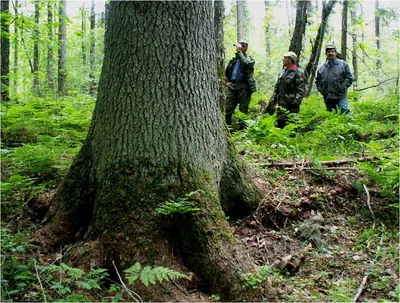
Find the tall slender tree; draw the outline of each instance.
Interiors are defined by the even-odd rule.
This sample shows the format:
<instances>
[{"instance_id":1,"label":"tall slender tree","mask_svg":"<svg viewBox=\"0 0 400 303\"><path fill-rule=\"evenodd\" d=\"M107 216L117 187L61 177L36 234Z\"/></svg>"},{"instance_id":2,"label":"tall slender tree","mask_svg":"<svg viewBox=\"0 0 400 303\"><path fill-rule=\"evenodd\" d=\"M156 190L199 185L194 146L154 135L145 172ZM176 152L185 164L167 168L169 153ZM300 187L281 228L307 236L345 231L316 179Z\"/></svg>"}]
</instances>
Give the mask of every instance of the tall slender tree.
<instances>
[{"instance_id":1,"label":"tall slender tree","mask_svg":"<svg viewBox=\"0 0 400 303\"><path fill-rule=\"evenodd\" d=\"M1 0L1 12L2 16L1 21L1 96L0 101L10 101L9 90L9 79L10 57L10 52L9 29L9 24L10 20L9 13L10 15L9 6L9 0Z\"/></svg>"},{"instance_id":2,"label":"tall slender tree","mask_svg":"<svg viewBox=\"0 0 400 303\"><path fill-rule=\"evenodd\" d=\"M323 40L330 15L333 9L333 8L337 1L331 0L327 3L323 2L323 6L320 26L318 28L317 34L313 44L310 58L308 63L305 69L305 74L307 78L308 90L308 94L310 94L318 65L321 54Z\"/></svg>"},{"instance_id":3,"label":"tall slender tree","mask_svg":"<svg viewBox=\"0 0 400 303\"><path fill-rule=\"evenodd\" d=\"M89 91L90 95L94 96L95 94L95 80L94 76L95 70L95 47L96 35L95 30L96 32L95 7L95 1L93 0L91 1L90 20L90 51L89 49L90 55L90 70L89 79L90 77Z\"/></svg>"},{"instance_id":4,"label":"tall slender tree","mask_svg":"<svg viewBox=\"0 0 400 303\"><path fill-rule=\"evenodd\" d=\"M243 1L245 0L238 0L236 1L237 5L237 41L244 39L244 5Z\"/></svg>"},{"instance_id":5,"label":"tall slender tree","mask_svg":"<svg viewBox=\"0 0 400 303\"><path fill-rule=\"evenodd\" d=\"M267 69L268 67L270 62L271 46L271 21L272 17L271 15L272 5L270 0L265 0L264 4L265 10L264 24L265 28L265 43L266 57Z\"/></svg>"},{"instance_id":6,"label":"tall slender tree","mask_svg":"<svg viewBox=\"0 0 400 303\"><path fill-rule=\"evenodd\" d=\"M59 95L65 95L66 93L65 83L66 79L66 64L67 56L66 33L66 21L67 23L66 4L67 4L66 0L60 0L59 5L59 27L58 38L59 42L58 53L58 88L57 90Z\"/></svg>"},{"instance_id":7,"label":"tall slender tree","mask_svg":"<svg viewBox=\"0 0 400 303\"><path fill-rule=\"evenodd\" d=\"M47 86L51 94L53 94L54 90L54 52L53 31L53 10L54 4L52 1L48 1L47 4L47 23L48 37L47 58Z\"/></svg>"},{"instance_id":8,"label":"tall slender tree","mask_svg":"<svg viewBox=\"0 0 400 303\"><path fill-rule=\"evenodd\" d=\"M86 46L86 24L87 22L86 17L87 19L86 13L85 2L83 2L81 9L81 25L82 39L81 43L82 57L82 63L85 70L86 70L87 61Z\"/></svg>"},{"instance_id":9,"label":"tall slender tree","mask_svg":"<svg viewBox=\"0 0 400 303\"><path fill-rule=\"evenodd\" d=\"M53 200L44 227L35 238L58 249L60 244L77 243L70 253L79 252L82 247L91 247L85 255L75 259L83 265L90 259L102 268L113 267L111 261L119 268L126 268L138 261L143 264L156 264L194 272L196 287L210 294L217 293L225 300L243 300L244 296L241 286L240 269L245 271L251 267L252 262L233 235L225 216L245 216L261 197L228 138L220 110L217 105L218 86L213 5L210 1L193 2L183 1L111 1L105 41L105 53L97 100L87 138ZM190 193L193 210L162 216L156 211L164 201L181 199ZM165 300L165 289L160 285L150 290L145 287L138 290L147 302Z\"/></svg>"},{"instance_id":10,"label":"tall slender tree","mask_svg":"<svg viewBox=\"0 0 400 303\"><path fill-rule=\"evenodd\" d=\"M18 71L19 51L19 26L15 25L14 26L14 41L13 39L14 45L14 51L13 72L13 85L14 93L17 93L18 89ZM19 1L15 0L14 5L14 17L15 21L17 19L19 15L18 11L19 5Z\"/></svg>"},{"instance_id":11,"label":"tall slender tree","mask_svg":"<svg viewBox=\"0 0 400 303\"><path fill-rule=\"evenodd\" d=\"M375 0L375 31L376 43L378 54L378 58L376 64L379 69L382 65L381 46L381 39L380 26L381 28L380 22L381 24L380 9L379 0Z\"/></svg>"},{"instance_id":12,"label":"tall slender tree","mask_svg":"<svg viewBox=\"0 0 400 303\"><path fill-rule=\"evenodd\" d=\"M357 20L356 10L355 8L356 2L355 4L353 0L352 2L352 6L350 10L350 14L352 27L353 31L352 36L352 64L353 70L352 68L353 73L353 77L354 81L353 82L353 86L354 90L358 90L358 66L357 51L358 47L357 45L358 31L356 30Z\"/></svg>"},{"instance_id":13,"label":"tall slender tree","mask_svg":"<svg viewBox=\"0 0 400 303\"><path fill-rule=\"evenodd\" d=\"M341 45L341 56L343 60L346 60L347 58L347 40L348 24L347 19L348 21L348 0L343 0L342 9L342 26Z\"/></svg>"},{"instance_id":14,"label":"tall slender tree","mask_svg":"<svg viewBox=\"0 0 400 303\"><path fill-rule=\"evenodd\" d=\"M39 41L40 37L39 26L40 26L39 21L40 12L39 5L39 0L35 0L34 3L35 11L34 15L35 23L34 38L33 36L34 41L33 52L33 81L32 90L33 94L38 95L39 93Z\"/></svg>"},{"instance_id":15,"label":"tall slender tree","mask_svg":"<svg viewBox=\"0 0 400 303\"><path fill-rule=\"evenodd\" d=\"M302 47L302 42L305 31L307 19L307 12L308 6L310 2L309 0L306 0L302 1L298 1L296 7L296 15L295 28L293 32L292 38L290 43L289 50L295 52L299 58L301 53Z\"/></svg>"},{"instance_id":16,"label":"tall slender tree","mask_svg":"<svg viewBox=\"0 0 400 303\"><path fill-rule=\"evenodd\" d=\"M217 64L217 72L219 80L219 105L221 112L225 112L225 107L226 91L224 71L225 65L225 50L223 42L224 42L224 27L223 29L224 11L225 9L223 0L214 0L214 15L215 37L216 44Z\"/></svg>"}]
</instances>

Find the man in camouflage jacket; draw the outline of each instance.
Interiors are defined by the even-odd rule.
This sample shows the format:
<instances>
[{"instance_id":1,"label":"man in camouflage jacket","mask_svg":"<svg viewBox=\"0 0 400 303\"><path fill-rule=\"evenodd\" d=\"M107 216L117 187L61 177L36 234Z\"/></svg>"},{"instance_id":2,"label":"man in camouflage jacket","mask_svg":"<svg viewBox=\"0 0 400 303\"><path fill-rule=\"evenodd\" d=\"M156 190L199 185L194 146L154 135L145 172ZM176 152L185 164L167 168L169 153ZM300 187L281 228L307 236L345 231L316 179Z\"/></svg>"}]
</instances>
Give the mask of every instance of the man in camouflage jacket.
<instances>
[{"instance_id":1,"label":"man in camouflage jacket","mask_svg":"<svg viewBox=\"0 0 400 303\"><path fill-rule=\"evenodd\" d=\"M306 94L306 79L302 71L296 66L297 56L294 52L288 52L284 54L282 62L284 67L280 73L271 98L267 107L266 112L272 115L275 111L275 109L278 105L277 114L277 125L280 129L285 127L290 118L290 114L296 114L299 112L301 103L303 98Z\"/></svg>"},{"instance_id":2,"label":"man in camouflage jacket","mask_svg":"<svg viewBox=\"0 0 400 303\"><path fill-rule=\"evenodd\" d=\"M230 60L225 71L226 86L228 87L228 92L226 100L225 113L225 117L227 125L230 126L232 122L232 116L238 104L239 104L239 110L247 115L252 92L256 92L256 83L253 76L255 61L249 56L246 53L249 44L245 41L240 41L235 44L236 48L236 52L235 57ZM240 128L244 128L244 122L240 120Z\"/></svg>"}]
</instances>

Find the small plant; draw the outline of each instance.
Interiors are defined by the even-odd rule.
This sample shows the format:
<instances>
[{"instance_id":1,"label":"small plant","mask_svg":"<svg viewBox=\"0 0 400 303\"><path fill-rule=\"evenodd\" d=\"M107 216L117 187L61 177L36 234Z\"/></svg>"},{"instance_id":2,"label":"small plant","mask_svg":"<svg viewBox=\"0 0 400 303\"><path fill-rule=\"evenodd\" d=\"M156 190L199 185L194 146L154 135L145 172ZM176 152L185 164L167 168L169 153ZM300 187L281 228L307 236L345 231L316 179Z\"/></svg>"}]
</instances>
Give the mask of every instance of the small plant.
<instances>
[{"instance_id":1,"label":"small plant","mask_svg":"<svg viewBox=\"0 0 400 303\"><path fill-rule=\"evenodd\" d=\"M243 283L242 286L243 290L247 290L245 289L250 288L256 289L263 283L272 272L270 268L266 266L260 266L258 271L257 271L253 273L248 273L244 274L241 278Z\"/></svg>"},{"instance_id":2,"label":"small plant","mask_svg":"<svg viewBox=\"0 0 400 303\"><path fill-rule=\"evenodd\" d=\"M161 283L164 281L168 281L177 279L182 278L188 278L188 276L179 272L173 270L162 266L152 268L151 266L146 266L142 268L140 263L136 262L133 266L125 270L126 276L130 285L139 279L147 288L151 284L155 285L157 281Z\"/></svg>"},{"instance_id":3,"label":"small plant","mask_svg":"<svg viewBox=\"0 0 400 303\"><path fill-rule=\"evenodd\" d=\"M164 202L160 204L158 208L156 208L156 212L160 214L167 215L178 213L182 214L194 211L198 211L201 209L197 207L196 207L195 203L196 202L191 199L194 195L200 195L201 193L205 193L201 190L196 190L196 191L186 194L184 198L181 198L176 201L169 200Z\"/></svg>"}]
</instances>

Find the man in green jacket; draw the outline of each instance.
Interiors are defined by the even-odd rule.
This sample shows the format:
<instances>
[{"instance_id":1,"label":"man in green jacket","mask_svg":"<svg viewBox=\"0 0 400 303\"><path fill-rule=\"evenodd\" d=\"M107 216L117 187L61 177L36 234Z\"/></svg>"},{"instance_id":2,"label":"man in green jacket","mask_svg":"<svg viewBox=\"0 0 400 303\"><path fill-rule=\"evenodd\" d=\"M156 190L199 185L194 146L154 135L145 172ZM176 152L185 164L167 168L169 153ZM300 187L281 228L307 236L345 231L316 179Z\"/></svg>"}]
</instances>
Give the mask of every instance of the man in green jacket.
<instances>
[{"instance_id":1,"label":"man in green jacket","mask_svg":"<svg viewBox=\"0 0 400 303\"><path fill-rule=\"evenodd\" d=\"M226 86L228 87L228 92L226 100L225 116L226 122L229 127L232 123L232 116L238 104L239 104L239 110L248 115L248 109L252 92L256 92L256 83L253 76L255 62L251 57L246 54L248 46L247 42L242 40L236 43L236 55L229 62L225 71ZM240 121L240 128L243 129L245 125L243 121Z\"/></svg>"},{"instance_id":2,"label":"man in green jacket","mask_svg":"<svg viewBox=\"0 0 400 303\"><path fill-rule=\"evenodd\" d=\"M277 127L281 128L285 127L290 118L289 114L296 114L299 112L301 103L307 92L306 78L301 70L296 66L297 56L294 52L288 52L283 55L283 68L280 73L272 95L266 110L267 113L271 114L275 113L275 109L278 105L277 114Z\"/></svg>"}]
</instances>

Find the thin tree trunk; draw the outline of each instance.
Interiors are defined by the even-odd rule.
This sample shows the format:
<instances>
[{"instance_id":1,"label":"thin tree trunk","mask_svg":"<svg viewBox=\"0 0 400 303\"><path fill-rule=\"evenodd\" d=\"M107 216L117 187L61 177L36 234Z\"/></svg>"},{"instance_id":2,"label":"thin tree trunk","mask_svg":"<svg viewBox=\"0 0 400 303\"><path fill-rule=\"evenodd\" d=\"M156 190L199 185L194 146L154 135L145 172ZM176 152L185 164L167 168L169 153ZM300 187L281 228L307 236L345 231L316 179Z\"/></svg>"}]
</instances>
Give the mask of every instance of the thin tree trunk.
<instances>
[{"instance_id":1,"label":"thin tree trunk","mask_svg":"<svg viewBox=\"0 0 400 303\"><path fill-rule=\"evenodd\" d=\"M44 240L43 244L59 248L59 244L76 243L70 254L80 256L75 259L81 266L93 262L101 268L111 267L112 260L121 269L129 267L137 261L144 265L155 264L194 273L193 287L221 296L225 301L244 300L246 296L241 287L241 270L247 272L253 263L233 235L225 216L245 216L258 204L260 197L228 137L220 110L216 105L218 98L218 83L212 2L165 1L161 2L131 1L111 1L105 41L105 53L97 100L87 139L55 196L46 219L46 225L35 238ZM188 202L200 210L166 216L157 213L156 209L167 200L178 201L193 192L197 192ZM159 285L149 288L134 285L145 301L177 300L165 297L166 289ZM166 44L165 37L175 37ZM78 252L85 247L85 256Z\"/></svg>"},{"instance_id":2,"label":"thin tree trunk","mask_svg":"<svg viewBox=\"0 0 400 303\"><path fill-rule=\"evenodd\" d=\"M238 41L243 40L244 38L244 9L243 0L238 0L236 1L237 5L237 37Z\"/></svg>"},{"instance_id":3,"label":"thin tree trunk","mask_svg":"<svg viewBox=\"0 0 400 303\"><path fill-rule=\"evenodd\" d=\"M34 95L39 95L39 25L40 27L39 20L39 0L35 0L34 5L35 3L35 26L34 35L33 40L34 38L33 59L33 82L32 91Z\"/></svg>"},{"instance_id":4,"label":"thin tree trunk","mask_svg":"<svg viewBox=\"0 0 400 303\"><path fill-rule=\"evenodd\" d=\"M327 4L323 5L321 23L318 29L317 35L314 42L311 53L310 59L305 69L305 74L307 78L308 84L308 90L307 94L309 95L311 91L316 72L321 54L323 40L328 20L333 8L337 1L333 0L330 0Z\"/></svg>"},{"instance_id":5,"label":"thin tree trunk","mask_svg":"<svg viewBox=\"0 0 400 303\"><path fill-rule=\"evenodd\" d=\"M67 19L66 10L66 0L60 0L59 5L59 32L58 34L59 38L58 61L58 95L62 96L66 94L65 88L66 72L66 61L67 57L66 42L66 17Z\"/></svg>"},{"instance_id":6,"label":"thin tree trunk","mask_svg":"<svg viewBox=\"0 0 400 303\"><path fill-rule=\"evenodd\" d=\"M87 62L86 47L86 14L85 3L83 3L81 10L81 23L82 39L81 43L82 55L82 63L85 71L86 69Z\"/></svg>"},{"instance_id":7,"label":"thin tree trunk","mask_svg":"<svg viewBox=\"0 0 400 303\"><path fill-rule=\"evenodd\" d=\"M1 14L3 15L1 19L1 96L0 101L10 101L9 88L9 79L10 57L10 52L9 29L9 0L4 0L6 1L1 0Z\"/></svg>"},{"instance_id":8,"label":"thin tree trunk","mask_svg":"<svg viewBox=\"0 0 400 303\"><path fill-rule=\"evenodd\" d=\"M341 56L343 60L347 60L347 35L348 25L347 27L348 21L347 23L348 16L347 18L348 12L348 1L346 0L343 1L342 12L342 26L341 45Z\"/></svg>"},{"instance_id":9,"label":"thin tree trunk","mask_svg":"<svg viewBox=\"0 0 400 303\"><path fill-rule=\"evenodd\" d=\"M292 51L296 53L299 59L301 53L303 36L305 35L305 31L307 19L307 12L308 6L310 2L309 0L305 0L303 1L299 1L297 2L296 11L296 17L295 26L289 48L289 51Z\"/></svg>"},{"instance_id":10,"label":"thin tree trunk","mask_svg":"<svg viewBox=\"0 0 400 303\"><path fill-rule=\"evenodd\" d=\"M95 29L96 31L95 14L95 4L94 0L92 0L91 3L90 24L90 72L89 79L90 77L89 91L91 96L95 96L95 80L94 76L95 66L95 44L96 36Z\"/></svg>"},{"instance_id":11,"label":"thin tree trunk","mask_svg":"<svg viewBox=\"0 0 400 303\"><path fill-rule=\"evenodd\" d=\"M18 72L19 46L19 34L18 30L19 28L15 23L14 25L14 50L13 75L14 73L13 84L14 94L17 94L18 90ZM19 1L15 0L14 7L14 18L18 18L18 11Z\"/></svg>"},{"instance_id":12,"label":"thin tree trunk","mask_svg":"<svg viewBox=\"0 0 400 303\"><path fill-rule=\"evenodd\" d=\"M379 0L375 0L375 33L377 49L378 53L377 66L379 69L382 65L381 49L381 45L380 22L380 15Z\"/></svg>"},{"instance_id":13,"label":"thin tree trunk","mask_svg":"<svg viewBox=\"0 0 400 303\"><path fill-rule=\"evenodd\" d=\"M354 29L356 24L356 18L357 18L355 9L351 9L353 10L350 10L351 21L353 29L352 50L352 57L353 77L354 81L353 82L353 89L356 90L358 89L358 70L357 51L357 37L358 39L357 31Z\"/></svg>"},{"instance_id":14,"label":"thin tree trunk","mask_svg":"<svg viewBox=\"0 0 400 303\"><path fill-rule=\"evenodd\" d=\"M51 95L53 95L54 89L54 69L53 42L53 5L52 1L48 1L47 4L47 19L48 35L49 43L47 51L47 85Z\"/></svg>"},{"instance_id":15,"label":"thin tree trunk","mask_svg":"<svg viewBox=\"0 0 400 303\"><path fill-rule=\"evenodd\" d=\"M265 37L266 45L265 43L266 54L266 58L267 68L268 68L270 63L271 45L271 39L270 35L271 25L270 26L271 20L271 5L270 0L265 0L265 20Z\"/></svg>"},{"instance_id":16,"label":"thin tree trunk","mask_svg":"<svg viewBox=\"0 0 400 303\"><path fill-rule=\"evenodd\" d=\"M292 4L292 0L286 0L288 1L283 1L285 2L287 15L288 21L288 32L289 36L292 36L292 30L291 30L293 27L293 19L291 11L292 11L291 8Z\"/></svg>"},{"instance_id":17,"label":"thin tree trunk","mask_svg":"<svg viewBox=\"0 0 400 303\"><path fill-rule=\"evenodd\" d=\"M225 9L223 0L214 0L214 20L216 44L217 62L217 72L219 80L219 106L223 114L225 112L225 108L226 90L224 73L225 61L225 49L223 44L224 40L224 27L223 29L224 11Z\"/></svg>"}]
</instances>

